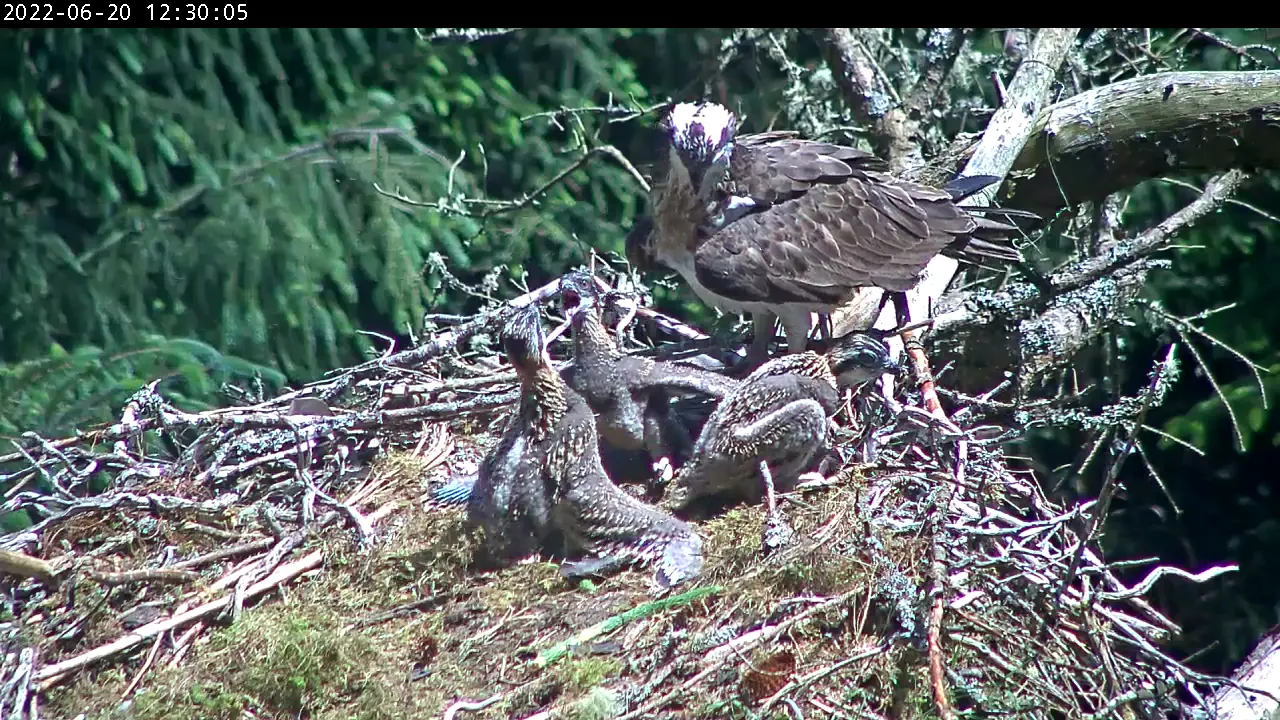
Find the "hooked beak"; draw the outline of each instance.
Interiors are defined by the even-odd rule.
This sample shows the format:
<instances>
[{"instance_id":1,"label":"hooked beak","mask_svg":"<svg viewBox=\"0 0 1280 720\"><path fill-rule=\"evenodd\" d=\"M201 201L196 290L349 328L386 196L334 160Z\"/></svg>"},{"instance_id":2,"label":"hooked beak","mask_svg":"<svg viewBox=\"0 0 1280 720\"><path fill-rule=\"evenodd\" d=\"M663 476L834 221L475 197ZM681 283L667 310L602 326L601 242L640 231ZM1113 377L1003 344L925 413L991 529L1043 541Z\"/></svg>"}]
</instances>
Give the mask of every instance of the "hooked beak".
<instances>
[{"instance_id":1,"label":"hooked beak","mask_svg":"<svg viewBox=\"0 0 1280 720\"><path fill-rule=\"evenodd\" d=\"M703 184L707 171L707 165L696 161L685 161L684 164L689 175L691 184L695 192L701 197Z\"/></svg>"}]
</instances>

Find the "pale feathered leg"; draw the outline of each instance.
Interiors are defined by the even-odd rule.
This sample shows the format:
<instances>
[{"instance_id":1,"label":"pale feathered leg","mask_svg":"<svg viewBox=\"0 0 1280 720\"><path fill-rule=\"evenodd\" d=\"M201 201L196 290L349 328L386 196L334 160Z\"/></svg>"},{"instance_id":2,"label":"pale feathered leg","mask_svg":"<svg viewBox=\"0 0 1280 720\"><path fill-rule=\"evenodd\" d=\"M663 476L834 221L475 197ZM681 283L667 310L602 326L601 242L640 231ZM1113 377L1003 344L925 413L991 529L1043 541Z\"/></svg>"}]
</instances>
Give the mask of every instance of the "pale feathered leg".
<instances>
[{"instance_id":1,"label":"pale feathered leg","mask_svg":"<svg viewBox=\"0 0 1280 720\"><path fill-rule=\"evenodd\" d=\"M788 354L796 354L807 350L808 336L812 326L812 320L810 311L793 308L788 308L779 316L782 323L788 346L787 350Z\"/></svg>"},{"instance_id":2,"label":"pale feathered leg","mask_svg":"<svg viewBox=\"0 0 1280 720\"><path fill-rule=\"evenodd\" d=\"M745 365L748 372L758 367L769 359L769 346L773 339L776 316L771 312L763 311L752 313L753 339L748 349L745 361Z\"/></svg>"}]
</instances>

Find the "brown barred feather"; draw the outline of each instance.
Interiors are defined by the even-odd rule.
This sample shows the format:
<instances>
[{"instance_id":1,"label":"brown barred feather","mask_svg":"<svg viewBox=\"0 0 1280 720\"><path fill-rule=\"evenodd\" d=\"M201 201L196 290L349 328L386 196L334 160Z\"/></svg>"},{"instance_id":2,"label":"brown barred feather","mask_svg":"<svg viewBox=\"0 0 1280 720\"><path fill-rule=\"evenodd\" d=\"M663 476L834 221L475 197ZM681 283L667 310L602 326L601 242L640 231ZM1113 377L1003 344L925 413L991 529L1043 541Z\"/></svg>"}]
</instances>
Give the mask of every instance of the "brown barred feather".
<instances>
[{"instance_id":1,"label":"brown barred feather","mask_svg":"<svg viewBox=\"0 0 1280 720\"><path fill-rule=\"evenodd\" d=\"M732 222L700 243L695 254L698 279L710 290L738 301L798 302L838 304L846 300L854 288L870 285L901 292L914 286L931 258L942 253L972 262L984 260L1018 261L1022 255L1010 245L992 241L1007 238L1016 227L977 216L955 205L955 197L973 194L991 182L977 177L957 180L955 193L901 180L879 171L885 166L877 157L855 148L770 134L739 137L726 182L727 193L748 197L767 209Z\"/></svg>"}]
</instances>

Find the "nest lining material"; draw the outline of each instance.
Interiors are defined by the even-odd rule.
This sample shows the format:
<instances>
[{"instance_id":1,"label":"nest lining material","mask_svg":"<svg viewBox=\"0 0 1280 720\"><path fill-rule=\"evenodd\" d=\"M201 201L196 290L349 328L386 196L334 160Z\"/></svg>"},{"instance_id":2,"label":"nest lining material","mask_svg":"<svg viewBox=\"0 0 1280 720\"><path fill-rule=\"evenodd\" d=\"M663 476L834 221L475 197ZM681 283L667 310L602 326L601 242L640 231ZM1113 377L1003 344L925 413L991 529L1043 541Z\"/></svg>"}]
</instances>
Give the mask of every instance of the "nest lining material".
<instances>
[{"instance_id":1,"label":"nest lining material","mask_svg":"<svg viewBox=\"0 0 1280 720\"><path fill-rule=\"evenodd\" d=\"M950 432L910 405L876 404L877 420L841 430L846 457L874 440L874 463L849 462L830 486L791 493L783 506L798 535L792 545L769 555L761 551L761 508L737 508L704 524L706 566L699 580L655 599L638 570L575 588L563 584L544 561L486 573L470 572L460 510L431 507L427 490L475 467L516 390L489 350L454 352L493 328L501 306L408 350L335 373L330 380L250 406L187 414L166 403L153 384L133 396L117 425L56 441L27 436L20 451L0 458L12 486L5 509L34 515L35 525L0 539L8 572L4 712L30 707L38 694L54 699L65 686L92 684L106 667L125 668L127 697L173 680L162 669L195 663L194 640L290 586L313 585L355 594L359 583L399 583L350 604L346 631L365 634L428 621L435 659L409 667L388 647L389 672L406 674L400 701L433 713L481 712L505 716L762 717L781 708L837 716L931 717L969 709L1028 717L1107 717L1134 705L1178 713L1180 701L1195 705L1213 682L1170 657L1158 647L1179 629L1140 598L1162 574L1208 579L1161 567L1135 588L1124 587L1094 550L1079 545L1093 503L1062 509L1047 500L1030 474L1011 471L996 443L1005 433ZM606 670L586 684L570 672L595 658ZM415 562L412 576L377 574L407 557ZM359 573L334 558L361 557ZM157 436L182 449L176 458L165 451ZM545 287L513 303L549 296Z\"/></svg>"}]
</instances>

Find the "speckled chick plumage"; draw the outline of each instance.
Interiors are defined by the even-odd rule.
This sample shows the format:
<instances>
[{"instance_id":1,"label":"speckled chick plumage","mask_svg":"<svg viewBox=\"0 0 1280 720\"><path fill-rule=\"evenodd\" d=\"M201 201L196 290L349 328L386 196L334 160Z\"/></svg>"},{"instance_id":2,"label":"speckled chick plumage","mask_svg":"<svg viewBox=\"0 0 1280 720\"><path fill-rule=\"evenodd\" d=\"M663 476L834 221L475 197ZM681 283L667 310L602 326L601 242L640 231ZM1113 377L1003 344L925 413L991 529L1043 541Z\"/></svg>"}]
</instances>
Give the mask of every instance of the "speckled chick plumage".
<instances>
[{"instance_id":1,"label":"speckled chick plumage","mask_svg":"<svg viewBox=\"0 0 1280 720\"><path fill-rule=\"evenodd\" d=\"M764 492L759 468L762 461L768 463L777 492L791 490L798 476L815 464L826 449L829 419L838 410L840 388L858 384L898 368L883 341L862 333L853 333L836 340L826 356L809 351L770 360L749 375L738 390L724 400L710 416L693 449L692 457L676 475L663 506L682 511L703 498L714 496L758 502Z\"/></svg>"},{"instance_id":2,"label":"speckled chick plumage","mask_svg":"<svg viewBox=\"0 0 1280 720\"><path fill-rule=\"evenodd\" d=\"M609 479L601 465L594 415L582 397L566 385L551 364L543 346L543 334L536 306L520 309L501 331L505 351L521 382L520 410L511 417L497 446L484 458L468 501L468 520L484 530L486 552L496 561L509 561L542 550L616 558L619 562L656 564L658 583L670 586L697 576L701 568L701 540L687 524L626 494Z\"/></svg>"},{"instance_id":3,"label":"speckled chick plumage","mask_svg":"<svg viewBox=\"0 0 1280 720\"><path fill-rule=\"evenodd\" d=\"M740 384L739 380L698 368L622 353L606 330L601 317L601 303L593 276L585 271L575 271L561 279L561 303L571 317L574 348L574 365L563 372L566 382L583 397L597 415L597 428L601 437L612 446L624 450L646 449L654 458L683 453L689 441L682 426L670 413L668 398L676 394L699 394L719 400L734 392Z\"/></svg>"}]
</instances>

